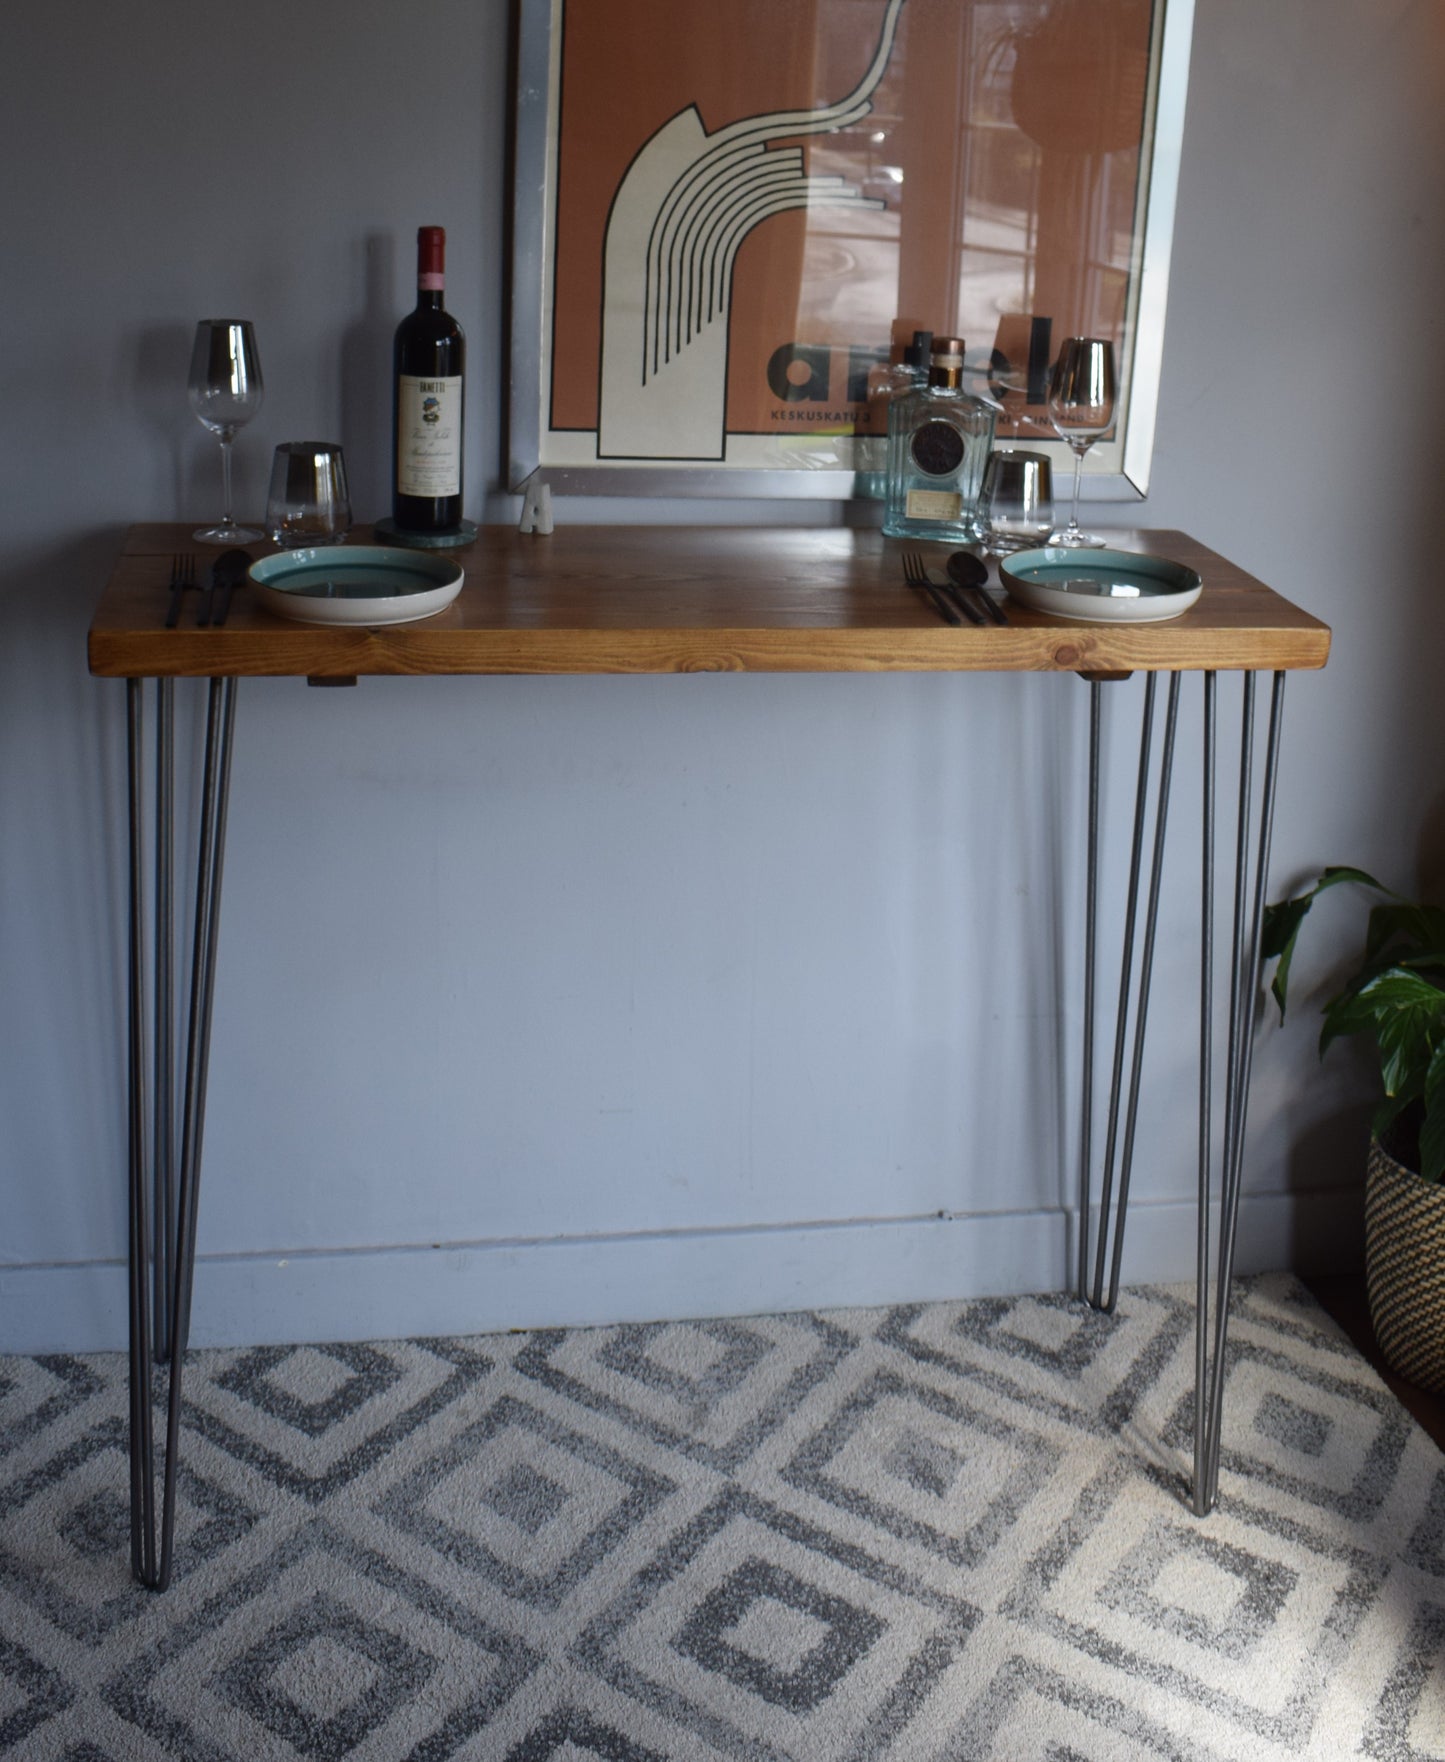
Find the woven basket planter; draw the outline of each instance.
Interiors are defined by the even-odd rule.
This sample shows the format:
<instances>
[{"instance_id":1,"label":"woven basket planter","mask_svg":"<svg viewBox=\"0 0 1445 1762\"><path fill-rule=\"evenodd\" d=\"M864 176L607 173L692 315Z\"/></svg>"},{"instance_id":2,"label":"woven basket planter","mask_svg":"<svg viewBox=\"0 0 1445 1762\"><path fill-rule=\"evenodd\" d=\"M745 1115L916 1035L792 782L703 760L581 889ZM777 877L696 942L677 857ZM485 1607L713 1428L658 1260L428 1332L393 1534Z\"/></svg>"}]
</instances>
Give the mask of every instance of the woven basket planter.
<instances>
[{"instance_id":1,"label":"woven basket planter","mask_svg":"<svg viewBox=\"0 0 1445 1762\"><path fill-rule=\"evenodd\" d=\"M1370 1312L1381 1351L1392 1369L1422 1389L1445 1394L1445 1185L1428 1183L1372 1141L1368 1162L1366 1192L1366 1277Z\"/></svg>"}]
</instances>

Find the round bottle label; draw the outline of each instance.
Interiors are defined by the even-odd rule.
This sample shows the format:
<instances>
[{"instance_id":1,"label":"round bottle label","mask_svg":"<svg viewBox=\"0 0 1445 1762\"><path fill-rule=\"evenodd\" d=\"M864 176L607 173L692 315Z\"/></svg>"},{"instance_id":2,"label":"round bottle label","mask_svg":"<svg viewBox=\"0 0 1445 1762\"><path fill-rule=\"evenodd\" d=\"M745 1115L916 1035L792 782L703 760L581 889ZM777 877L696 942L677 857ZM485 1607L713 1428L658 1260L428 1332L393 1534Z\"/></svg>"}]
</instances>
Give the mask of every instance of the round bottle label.
<instances>
[{"instance_id":1,"label":"round bottle label","mask_svg":"<svg viewBox=\"0 0 1445 1762\"><path fill-rule=\"evenodd\" d=\"M963 437L954 426L947 422L935 419L924 424L912 435L910 449L914 463L921 472L930 476L947 477L957 470L963 461L965 449Z\"/></svg>"}]
</instances>

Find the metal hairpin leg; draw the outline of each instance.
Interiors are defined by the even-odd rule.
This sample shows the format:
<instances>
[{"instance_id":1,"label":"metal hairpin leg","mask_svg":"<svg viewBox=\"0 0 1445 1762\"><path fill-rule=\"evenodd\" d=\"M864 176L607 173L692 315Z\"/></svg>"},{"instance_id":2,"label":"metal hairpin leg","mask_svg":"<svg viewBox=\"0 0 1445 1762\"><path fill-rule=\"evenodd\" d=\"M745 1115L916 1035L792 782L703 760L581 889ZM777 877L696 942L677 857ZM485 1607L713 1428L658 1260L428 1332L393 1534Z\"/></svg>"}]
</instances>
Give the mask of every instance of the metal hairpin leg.
<instances>
[{"instance_id":1,"label":"metal hairpin leg","mask_svg":"<svg viewBox=\"0 0 1445 1762\"><path fill-rule=\"evenodd\" d=\"M1244 1142L1253 1048L1253 1016L1259 976L1261 930L1267 884L1282 722L1285 675L1281 670L1273 680L1259 813L1259 843L1251 896L1249 869L1254 794L1253 767L1256 674L1244 677L1223 1134L1220 1231L1212 1366L1208 1365L1208 1214L1212 1168L1209 1127L1212 1116L1212 959L1215 711L1213 674L1206 676L1201 1024L1200 1146L1193 1508L1201 1516L1212 1510L1218 1495L1229 1304L1242 1182Z\"/></svg>"},{"instance_id":2,"label":"metal hairpin leg","mask_svg":"<svg viewBox=\"0 0 1445 1762\"><path fill-rule=\"evenodd\" d=\"M173 960L174 800L173 679L156 679L156 727L154 897L155 908L153 1137L154 1153L154 1348L157 1359L167 1358L170 1349L171 1291L175 1268L174 1053L173 1001L174 995Z\"/></svg>"},{"instance_id":3,"label":"metal hairpin leg","mask_svg":"<svg viewBox=\"0 0 1445 1762\"><path fill-rule=\"evenodd\" d=\"M173 786L172 686L158 682L157 713L155 928L155 1075L151 1088L146 1067L145 891L141 681L127 681L130 866L129 955L129 1205L131 1551L133 1576L149 1588L163 1591L171 1579L183 1361L188 1336L195 1254L197 1208L234 717L236 680L209 681L184 1086L181 1099L178 1170L173 1156L176 1139L171 1010L174 928L172 904ZM152 1360L169 1363L163 1488L157 1537ZM149 1111L154 1142L148 1155L146 1124ZM151 1200L156 1208L153 1229L148 1217Z\"/></svg>"},{"instance_id":4,"label":"metal hairpin leg","mask_svg":"<svg viewBox=\"0 0 1445 1762\"><path fill-rule=\"evenodd\" d=\"M127 680L128 805L129 809L128 1017L129 1339L131 1558L133 1576L147 1584L154 1578L153 1443L149 1421L150 1403L151 1322L146 1275L148 1263L145 1040L143 798L141 759L142 688L139 680Z\"/></svg>"},{"instance_id":5,"label":"metal hairpin leg","mask_svg":"<svg viewBox=\"0 0 1445 1762\"><path fill-rule=\"evenodd\" d=\"M1277 777L1285 674L1275 673L1259 812L1259 842L1252 883L1250 874L1254 811L1255 673L1244 676L1222 1146L1221 1213L1212 1358L1209 1335L1210 1268L1209 1219L1213 1170L1214 1056L1215 779L1218 681L1212 672L1204 676L1203 846L1201 884L1201 991L1193 1507L1200 1516L1212 1509L1218 1492L1229 1301L1242 1182L1244 1140L1252 1057L1252 1024ZM1078 1292L1093 1308L1113 1312L1118 1295L1165 841L1180 676L1172 674L1155 812L1153 860L1147 899L1127 1098L1123 1090L1132 973L1147 817L1155 679L1147 677L1114 1051L1092 1276L1090 1281L1092 1143L1099 853L1100 683L1091 682L1087 904ZM1124 1125L1115 1196L1115 1163L1122 1105Z\"/></svg>"},{"instance_id":6,"label":"metal hairpin leg","mask_svg":"<svg viewBox=\"0 0 1445 1762\"><path fill-rule=\"evenodd\" d=\"M1157 675L1146 676L1129 878L1126 898L1122 957L1092 1280L1089 1274L1091 1225L1092 1109L1097 948L1101 683L1090 681L1091 713L1081 1159L1081 1207L1077 1291L1092 1307L1112 1313L1117 1304L1137 1120L1168 815L1181 676L1175 671L1169 678L1164 740L1156 794L1154 835L1137 993L1133 1011L1133 1046L1126 1100L1122 1089L1130 1032L1130 1004L1150 788L1150 767ZM1123 1133L1120 1146L1121 1102Z\"/></svg>"}]
</instances>

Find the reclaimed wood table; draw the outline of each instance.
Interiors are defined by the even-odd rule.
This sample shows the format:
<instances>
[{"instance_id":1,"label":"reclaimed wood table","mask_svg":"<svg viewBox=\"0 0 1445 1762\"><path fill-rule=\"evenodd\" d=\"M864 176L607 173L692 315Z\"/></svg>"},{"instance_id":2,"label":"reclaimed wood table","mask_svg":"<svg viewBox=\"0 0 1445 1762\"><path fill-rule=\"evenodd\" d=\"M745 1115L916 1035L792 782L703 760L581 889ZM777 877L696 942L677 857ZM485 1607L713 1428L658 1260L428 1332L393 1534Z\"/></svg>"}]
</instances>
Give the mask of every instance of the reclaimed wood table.
<instances>
[{"instance_id":1,"label":"reclaimed wood table","mask_svg":"<svg viewBox=\"0 0 1445 1762\"><path fill-rule=\"evenodd\" d=\"M189 1327L226 819L238 680L262 675L336 684L374 675L755 672L1046 672L1082 675L1090 691L1077 1293L1083 1302L1112 1311L1119 1285L1182 675L1200 675L1203 720L1198 1227L1193 1509L1204 1516L1217 1498L1228 1305L1241 1186L1251 1040L1286 673L1326 664L1329 629L1223 558L1177 531L1132 531L1110 535L1116 546L1166 555L1199 571L1205 588L1193 608L1167 623L1079 623L1009 605L1006 623L949 625L902 583L901 546L873 531L810 528L572 527L539 537L491 527L454 554L467 578L453 606L421 622L381 627L314 626L275 618L239 591L224 626L200 627L189 604L175 629L164 627L172 557L193 547L188 528L155 524L131 528L88 633L90 672L126 681L129 775L129 1218L132 1570L142 1584L163 1590L171 1578L183 1359ZM1135 674L1143 676L1141 731L1114 1041L1098 1158L1095 1153L1095 1071L1102 696ZM172 1003L175 966L173 682L180 677L209 681L183 1061ZM1243 674L1233 895L1227 959L1215 966L1215 780L1220 672ZM170 1366L158 1525L150 1366ZM1214 998L1227 985L1222 1128L1215 1134ZM155 768L148 790L143 759L143 685L155 680ZM1266 733L1256 735L1256 679L1272 676ZM1158 760L1153 760L1159 678L1167 682ZM1213 1254L1208 1217L1216 1186L1222 1214Z\"/></svg>"}]
</instances>

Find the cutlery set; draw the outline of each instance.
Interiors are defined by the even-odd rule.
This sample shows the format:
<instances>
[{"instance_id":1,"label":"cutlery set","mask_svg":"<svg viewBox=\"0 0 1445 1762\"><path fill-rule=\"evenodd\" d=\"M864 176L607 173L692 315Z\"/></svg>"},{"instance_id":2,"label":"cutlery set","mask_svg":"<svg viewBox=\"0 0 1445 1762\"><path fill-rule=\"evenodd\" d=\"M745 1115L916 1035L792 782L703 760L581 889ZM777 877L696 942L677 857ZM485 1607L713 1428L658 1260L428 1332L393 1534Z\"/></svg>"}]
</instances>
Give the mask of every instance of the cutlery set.
<instances>
[{"instance_id":1,"label":"cutlery set","mask_svg":"<svg viewBox=\"0 0 1445 1762\"><path fill-rule=\"evenodd\" d=\"M1004 610L986 590L987 568L968 551L957 551L949 558L946 574L928 570L919 551L905 550L902 555L905 582L923 595L941 618L952 625L961 625L965 620L979 627L989 623L1007 625L1008 618Z\"/></svg>"},{"instance_id":2,"label":"cutlery set","mask_svg":"<svg viewBox=\"0 0 1445 1762\"><path fill-rule=\"evenodd\" d=\"M227 622L233 592L244 580L252 558L245 551L233 548L222 552L211 565L208 580L203 588L197 580L196 561L191 554L178 554L172 559L169 584L170 596L164 623L166 629L176 628L179 623L185 593L195 591L201 594L196 621L199 627L221 627Z\"/></svg>"}]
</instances>

